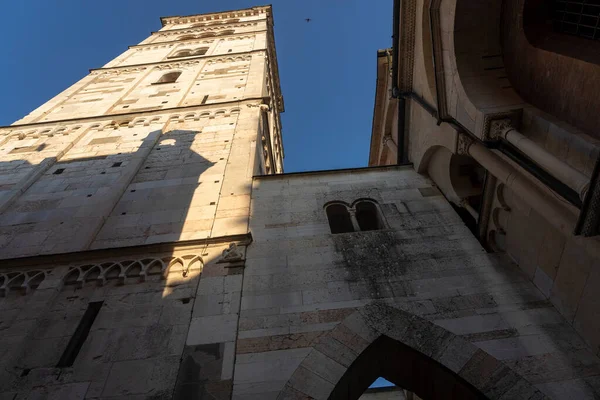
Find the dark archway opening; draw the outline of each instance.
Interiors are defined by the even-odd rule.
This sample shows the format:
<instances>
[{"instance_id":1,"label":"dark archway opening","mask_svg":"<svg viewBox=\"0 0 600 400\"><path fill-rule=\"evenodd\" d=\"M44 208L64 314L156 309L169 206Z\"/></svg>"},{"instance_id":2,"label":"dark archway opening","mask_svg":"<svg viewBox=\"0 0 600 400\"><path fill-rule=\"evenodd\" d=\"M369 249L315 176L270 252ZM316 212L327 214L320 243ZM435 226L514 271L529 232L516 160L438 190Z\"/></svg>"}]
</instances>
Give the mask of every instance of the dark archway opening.
<instances>
[{"instance_id":1,"label":"dark archway opening","mask_svg":"<svg viewBox=\"0 0 600 400\"><path fill-rule=\"evenodd\" d=\"M354 232L354 228L352 223L348 209L345 205L341 204L331 204L326 207L326 212L332 234Z\"/></svg>"},{"instance_id":2,"label":"dark archway opening","mask_svg":"<svg viewBox=\"0 0 600 400\"><path fill-rule=\"evenodd\" d=\"M362 201L357 203L355 207L356 213L356 218L359 225L361 231L368 231L382 229L383 227L380 220L378 213L377 207L371 202L366 201Z\"/></svg>"},{"instance_id":3,"label":"dark archway opening","mask_svg":"<svg viewBox=\"0 0 600 400\"><path fill-rule=\"evenodd\" d=\"M402 343L386 336L382 336L377 339L366 349L361 354L348 369L336 386L329 397L330 400L353 400L358 399L374 380L381 376L396 385L414 393L424 400L482 400L488 398L459 376L434 360Z\"/></svg>"}]
</instances>

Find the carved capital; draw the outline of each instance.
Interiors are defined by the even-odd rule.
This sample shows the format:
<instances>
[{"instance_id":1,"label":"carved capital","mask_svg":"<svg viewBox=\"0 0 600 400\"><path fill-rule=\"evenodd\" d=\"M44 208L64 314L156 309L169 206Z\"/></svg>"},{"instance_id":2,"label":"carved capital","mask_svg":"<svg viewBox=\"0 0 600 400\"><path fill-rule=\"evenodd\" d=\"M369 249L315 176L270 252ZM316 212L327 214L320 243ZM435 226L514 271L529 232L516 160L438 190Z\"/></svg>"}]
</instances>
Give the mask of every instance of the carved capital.
<instances>
[{"instance_id":1,"label":"carved capital","mask_svg":"<svg viewBox=\"0 0 600 400\"><path fill-rule=\"evenodd\" d=\"M512 122L509 118L494 120L490 122L489 137L491 139L498 139L503 137L509 131L513 129Z\"/></svg>"},{"instance_id":2,"label":"carved capital","mask_svg":"<svg viewBox=\"0 0 600 400\"><path fill-rule=\"evenodd\" d=\"M487 114L484 118L482 134L482 140L493 140L498 138L505 134L509 129L518 129L522 118L522 109L511 110L502 112Z\"/></svg>"},{"instance_id":3,"label":"carved capital","mask_svg":"<svg viewBox=\"0 0 600 400\"><path fill-rule=\"evenodd\" d=\"M457 154L462 155L469 155L469 150L470 146L474 143L474 139L473 139L469 136L465 134L459 134L459 136L457 146Z\"/></svg>"}]
</instances>

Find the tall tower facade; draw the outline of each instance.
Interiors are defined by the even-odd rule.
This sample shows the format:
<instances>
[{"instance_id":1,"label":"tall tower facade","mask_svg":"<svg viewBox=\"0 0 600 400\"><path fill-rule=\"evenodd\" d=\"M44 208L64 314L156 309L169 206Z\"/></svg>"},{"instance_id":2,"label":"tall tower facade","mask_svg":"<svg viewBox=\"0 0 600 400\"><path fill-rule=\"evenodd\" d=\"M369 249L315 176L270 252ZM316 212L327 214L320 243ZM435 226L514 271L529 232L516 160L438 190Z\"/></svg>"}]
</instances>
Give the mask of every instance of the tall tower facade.
<instances>
[{"instance_id":1,"label":"tall tower facade","mask_svg":"<svg viewBox=\"0 0 600 400\"><path fill-rule=\"evenodd\" d=\"M5 329L0 349L2 391L24 395L34 393L69 398L91 398L121 396L172 396L176 380L180 397L198 390L199 380L207 377L177 377L181 361L191 369L199 353L214 360L209 381L216 382L212 392L229 393L241 286L240 265L248 240L252 176L283 172L280 112L284 110L278 75L271 6L219 13L161 18L163 27L101 68L92 69L87 76L12 125L0 128L0 285L0 325ZM199 288L199 274L220 277L220 287ZM227 337L211 337L210 328L232 326ZM194 324L195 316L214 316L213 324ZM194 298L204 302L197 308Z\"/></svg>"}]
</instances>

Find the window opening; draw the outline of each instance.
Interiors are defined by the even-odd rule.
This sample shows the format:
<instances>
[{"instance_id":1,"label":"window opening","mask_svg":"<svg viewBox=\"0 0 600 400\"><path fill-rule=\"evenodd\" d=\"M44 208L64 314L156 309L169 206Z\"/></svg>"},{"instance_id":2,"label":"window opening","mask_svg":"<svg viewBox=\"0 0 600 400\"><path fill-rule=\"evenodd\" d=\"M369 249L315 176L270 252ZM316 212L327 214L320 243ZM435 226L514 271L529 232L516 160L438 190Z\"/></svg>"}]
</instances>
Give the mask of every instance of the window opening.
<instances>
[{"instance_id":1,"label":"window opening","mask_svg":"<svg viewBox=\"0 0 600 400\"><path fill-rule=\"evenodd\" d=\"M600 2L596 1L576 0L554 0L553 5L553 25L555 30L560 32L579 36L587 38L600 40Z\"/></svg>"},{"instance_id":2,"label":"window opening","mask_svg":"<svg viewBox=\"0 0 600 400\"><path fill-rule=\"evenodd\" d=\"M333 234L341 233L354 232L354 228L352 222L348 208L342 204L333 204L326 207L326 211L329 222L330 227Z\"/></svg>"},{"instance_id":3,"label":"window opening","mask_svg":"<svg viewBox=\"0 0 600 400\"><path fill-rule=\"evenodd\" d=\"M356 218L359 225L361 231L366 231L377 230L382 228L379 218L377 208L374 203L366 201L362 201L357 203L355 207L356 213Z\"/></svg>"},{"instance_id":4,"label":"window opening","mask_svg":"<svg viewBox=\"0 0 600 400\"><path fill-rule=\"evenodd\" d=\"M200 103L202 104L206 104L207 101L209 96L207 95L206 94L203 98L202 102Z\"/></svg>"},{"instance_id":5,"label":"window opening","mask_svg":"<svg viewBox=\"0 0 600 400\"><path fill-rule=\"evenodd\" d=\"M87 337L92 326L103 304L103 300L98 302L93 302L89 303L85 313L71 338L56 367L57 368L63 368L72 366Z\"/></svg>"},{"instance_id":6,"label":"window opening","mask_svg":"<svg viewBox=\"0 0 600 400\"><path fill-rule=\"evenodd\" d=\"M65 169L64 168L60 168L55 171L54 171L53 175L54 174L58 175L63 173Z\"/></svg>"},{"instance_id":7,"label":"window opening","mask_svg":"<svg viewBox=\"0 0 600 400\"><path fill-rule=\"evenodd\" d=\"M180 70L175 72L170 72L163 75L155 84L175 83L181 74Z\"/></svg>"}]
</instances>

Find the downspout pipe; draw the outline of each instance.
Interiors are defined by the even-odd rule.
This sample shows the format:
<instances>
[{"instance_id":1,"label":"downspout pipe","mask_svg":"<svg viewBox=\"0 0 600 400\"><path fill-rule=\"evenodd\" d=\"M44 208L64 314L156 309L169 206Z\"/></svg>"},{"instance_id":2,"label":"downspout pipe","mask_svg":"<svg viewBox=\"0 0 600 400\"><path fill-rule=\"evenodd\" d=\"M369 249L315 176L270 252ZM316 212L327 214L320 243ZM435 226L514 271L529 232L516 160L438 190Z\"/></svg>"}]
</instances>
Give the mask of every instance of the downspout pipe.
<instances>
[{"instance_id":1,"label":"downspout pipe","mask_svg":"<svg viewBox=\"0 0 600 400\"><path fill-rule=\"evenodd\" d=\"M405 98L401 96L399 87L398 86L399 77L398 64L399 46L400 26L399 28L400 19L401 0L394 0L393 7L393 37L392 54L392 98L397 99L398 101L398 119L397 164L402 165L408 163L408 158L406 154L405 142L406 104Z\"/></svg>"}]
</instances>

